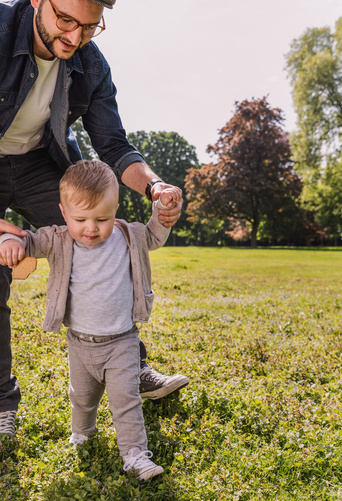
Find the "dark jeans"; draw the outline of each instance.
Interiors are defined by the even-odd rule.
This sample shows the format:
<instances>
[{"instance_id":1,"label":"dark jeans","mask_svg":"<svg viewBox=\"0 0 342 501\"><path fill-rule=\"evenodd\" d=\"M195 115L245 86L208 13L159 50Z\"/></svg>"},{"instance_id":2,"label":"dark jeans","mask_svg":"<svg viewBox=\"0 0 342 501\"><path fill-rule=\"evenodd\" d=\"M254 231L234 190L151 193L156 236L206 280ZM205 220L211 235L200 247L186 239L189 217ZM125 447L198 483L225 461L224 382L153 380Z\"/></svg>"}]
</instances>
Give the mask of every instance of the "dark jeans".
<instances>
[{"instance_id":1,"label":"dark jeans","mask_svg":"<svg viewBox=\"0 0 342 501\"><path fill-rule=\"evenodd\" d=\"M9 156L0 159L0 218L3 219L7 208L11 208L21 215L33 226L37 228L54 224L65 224L59 209L59 181L63 173L43 148L23 155ZM8 267L0 266L0 411L16 410L20 399L20 391L16 377L11 374L11 367L12 359L11 348L10 309L7 304L10 295L11 271ZM140 340L141 367L145 366L146 352L144 345Z\"/></svg>"}]
</instances>

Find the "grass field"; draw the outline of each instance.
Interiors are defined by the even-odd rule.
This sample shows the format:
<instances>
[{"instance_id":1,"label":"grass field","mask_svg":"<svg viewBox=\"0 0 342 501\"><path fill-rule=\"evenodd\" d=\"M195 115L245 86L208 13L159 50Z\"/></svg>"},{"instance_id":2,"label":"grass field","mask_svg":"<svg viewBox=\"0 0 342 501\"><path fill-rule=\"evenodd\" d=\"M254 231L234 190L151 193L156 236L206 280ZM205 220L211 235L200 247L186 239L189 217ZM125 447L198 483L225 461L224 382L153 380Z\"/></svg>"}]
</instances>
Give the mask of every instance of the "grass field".
<instances>
[{"instance_id":1,"label":"grass field","mask_svg":"<svg viewBox=\"0 0 342 501\"><path fill-rule=\"evenodd\" d=\"M48 269L45 261L40 262L37 272L24 282L16 282L12 292L14 371L20 382L23 396L18 415L18 431L16 441L0 443L0 500L123 500L289 500L342 500L342 433L341 376L342 250L172 248L168 247L151 253L156 300L151 322L141 328L141 335L147 346L151 365L165 374L183 373L191 379L190 385L178 394L157 402L145 401L143 406L150 447L157 463L164 467L165 474L151 483L141 485L134 479L123 474L106 398L99 409L97 434L87 443L75 449L68 445L70 410L68 398L68 375L65 330L58 334L41 331Z\"/></svg>"}]
</instances>

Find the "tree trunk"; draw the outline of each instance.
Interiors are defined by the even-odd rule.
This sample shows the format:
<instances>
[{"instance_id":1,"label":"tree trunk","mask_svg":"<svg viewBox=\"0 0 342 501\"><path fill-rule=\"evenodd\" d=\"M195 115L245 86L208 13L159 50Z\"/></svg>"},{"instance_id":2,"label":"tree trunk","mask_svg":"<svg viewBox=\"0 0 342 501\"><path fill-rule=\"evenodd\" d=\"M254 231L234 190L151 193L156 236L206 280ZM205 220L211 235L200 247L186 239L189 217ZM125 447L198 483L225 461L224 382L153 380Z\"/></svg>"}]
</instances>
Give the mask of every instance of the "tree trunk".
<instances>
[{"instance_id":1,"label":"tree trunk","mask_svg":"<svg viewBox=\"0 0 342 501\"><path fill-rule=\"evenodd\" d=\"M251 248L257 248L257 234L259 223L258 221L254 220L252 224L251 241Z\"/></svg>"}]
</instances>

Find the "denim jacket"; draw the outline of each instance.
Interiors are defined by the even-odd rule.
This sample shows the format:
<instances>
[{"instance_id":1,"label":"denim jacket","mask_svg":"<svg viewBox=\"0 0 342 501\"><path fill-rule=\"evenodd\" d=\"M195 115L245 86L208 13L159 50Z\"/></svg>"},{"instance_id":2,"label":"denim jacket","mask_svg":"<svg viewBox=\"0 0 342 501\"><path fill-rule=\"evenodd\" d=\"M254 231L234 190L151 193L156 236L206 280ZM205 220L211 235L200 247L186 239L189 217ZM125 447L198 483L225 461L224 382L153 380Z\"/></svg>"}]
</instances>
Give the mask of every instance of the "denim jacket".
<instances>
[{"instance_id":1,"label":"denim jacket","mask_svg":"<svg viewBox=\"0 0 342 501\"><path fill-rule=\"evenodd\" d=\"M91 41L69 60L61 60L54 94L51 106L51 116L45 127L44 135L39 146L47 148L52 157L63 171L82 157L74 134L70 127L78 118L82 116L83 124L100 159L112 167L120 182L122 173L132 162L145 160L128 141L119 116L116 100L116 89L112 81L109 65L95 43ZM30 0L1 0L0 5L0 140L8 129L38 76L38 70L33 53L33 9Z\"/></svg>"}]
</instances>

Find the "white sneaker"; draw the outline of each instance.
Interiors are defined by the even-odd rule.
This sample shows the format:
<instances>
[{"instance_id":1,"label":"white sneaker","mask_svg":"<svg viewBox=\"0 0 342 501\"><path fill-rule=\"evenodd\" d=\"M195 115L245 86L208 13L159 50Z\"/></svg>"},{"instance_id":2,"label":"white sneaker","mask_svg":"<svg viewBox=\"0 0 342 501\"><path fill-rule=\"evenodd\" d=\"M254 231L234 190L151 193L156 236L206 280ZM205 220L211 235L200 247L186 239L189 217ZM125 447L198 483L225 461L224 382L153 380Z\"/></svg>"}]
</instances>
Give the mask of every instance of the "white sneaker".
<instances>
[{"instance_id":1,"label":"white sneaker","mask_svg":"<svg viewBox=\"0 0 342 501\"><path fill-rule=\"evenodd\" d=\"M16 410L10 410L8 411L0 412L0 435L4 434L8 436L13 437L15 436L15 432Z\"/></svg>"},{"instance_id":2,"label":"white sneaker","mask_svg":"<svg viewBox=\"0 0 342 501\"><path fill-rule=\"evenodd\" d=\"M138 473L139 480L146 480L154 477L162 473L163 473L164 469L160 466L156 465L154 462L149 459L153 456L152 452L147 450L141 452L138 448L134 448L129 451L128 455L123 456L124 465L123 470L126 472L133 469Z\"/></svg>"},{"instance_id":3,"label":"white sneaker","mask_svg":"<svg viewBox=\"0 0 342 501\"><path fill-rule=\"evenodd\" d=\"M83 434L72 433L69 439L69 443L75 445L82 444L86 441L88 440L88 436L82 435Z\"/></svg>"}]
</instances>

